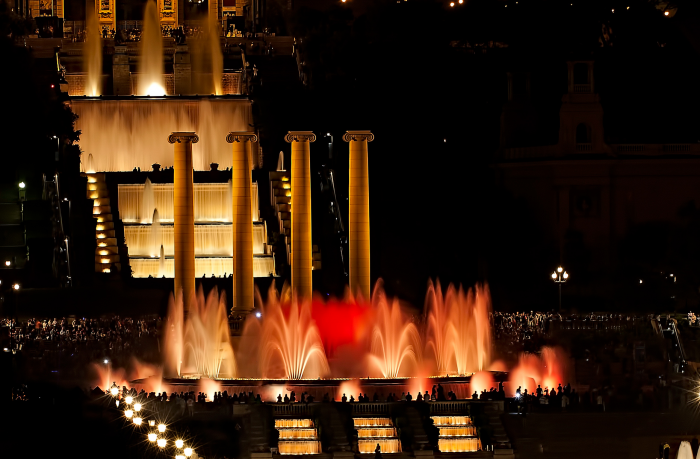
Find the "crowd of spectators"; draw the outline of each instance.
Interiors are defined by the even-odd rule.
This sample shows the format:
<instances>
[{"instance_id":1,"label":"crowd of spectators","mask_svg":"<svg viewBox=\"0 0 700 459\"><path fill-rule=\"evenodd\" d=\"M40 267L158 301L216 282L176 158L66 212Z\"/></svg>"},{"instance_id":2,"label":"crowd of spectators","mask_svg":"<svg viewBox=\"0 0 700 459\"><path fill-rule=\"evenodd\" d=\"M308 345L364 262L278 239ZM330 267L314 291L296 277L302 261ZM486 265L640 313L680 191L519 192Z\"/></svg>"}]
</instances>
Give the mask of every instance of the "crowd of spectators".
<instances>
[{"instance_id":1,"label":"crowd of spectators","mask_svg":"<svg viewBox=\"0 0 700 459\"><path fill-rule=\"evenodd\" d=\"M491 318L495 340L506 340L509 344L522 343L529 340L547 337L553 332L559 330L621 330L635 325L641 320L647 321L653 316L638 316L626 314L602 314L598 313L582 314L568 314L564 315L552 312L537 312L532 311L511 313L499 312L492 312Z\"/></svg>"},{"instance_id":2,"label":"crowd of spectators","mask_svg":"<svg viewBox=\"0 0 700 459\"><path fill-rule=\"evenodd\" d=\"M82 377L90 362L106 360L115 367L123 365L134 356L143 361L159 361L157 343L161 322L160 318L134 320L117 316L94 319L49 318L41 320L33 318L23 322L8 318L0 319L0 327L5 327L9 340L9 351L25 359L31 359L32 365L25 366L31 374L38 375L46 371L55 373L61 370L70 374L62 376Z\"/></svg>"}]
</instances>

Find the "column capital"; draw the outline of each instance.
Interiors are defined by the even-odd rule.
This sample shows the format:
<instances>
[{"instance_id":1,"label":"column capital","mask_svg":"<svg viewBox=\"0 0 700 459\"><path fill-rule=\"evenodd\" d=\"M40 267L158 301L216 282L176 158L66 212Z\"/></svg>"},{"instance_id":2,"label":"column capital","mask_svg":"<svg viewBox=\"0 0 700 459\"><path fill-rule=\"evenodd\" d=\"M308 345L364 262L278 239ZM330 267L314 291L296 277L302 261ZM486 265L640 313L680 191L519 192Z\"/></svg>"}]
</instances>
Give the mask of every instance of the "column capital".
<instances>
[{"instance_id":1,"label":"column capital","mask_svg":"<svg viewBox=\"0 0 700 459\"><path fill-rule=\"evenodd\" d=\"M245 141L254 142L258 142L258 136L254 132L248 131L232 131L226 136L226 140L228 143L241 142L247 142Z\"/></svg>"},{"instance_id":2,"label":"column capital","mask_svg":"<svg viewBox=\"0 0 700 459\"><path fill-rule=\"evenodd\" d=\"M168 141L170 144L186 142L197 143L199 139L198 135L194 132L173 132L168 136Z\"/></svg>"},{"instance_id":3,"label":"column capital","mask_svg":"<svg viewBox=\"0 0 700 459\"><path fill-rule=\"evenodd\" d=\"M316 140L316 136L313 132L309 131L289 131L285 138L286 143L299 142L305 142L303 141L313 142Z\"/></svg>"},{"instance_id":4,"label":"column capital","mask_svg":"<svg viewBox=\"0 0 700 459\"><path fill-rule=\"evenodd\" d=\"M374 140L374 134L370 131L366 130L364 131L347 131L343 136L343 140L346 142L367 140L368 143Z\"/></svg>"}]
</instances>

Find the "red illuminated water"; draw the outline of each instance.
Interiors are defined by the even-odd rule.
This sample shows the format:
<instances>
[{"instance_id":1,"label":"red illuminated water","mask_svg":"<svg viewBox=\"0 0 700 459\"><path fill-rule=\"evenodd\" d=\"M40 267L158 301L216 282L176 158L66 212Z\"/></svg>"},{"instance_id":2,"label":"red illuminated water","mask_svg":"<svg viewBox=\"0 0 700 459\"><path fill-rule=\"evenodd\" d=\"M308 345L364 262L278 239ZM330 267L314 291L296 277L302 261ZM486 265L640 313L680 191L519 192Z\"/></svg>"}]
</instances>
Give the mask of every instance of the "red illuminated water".
<instances>
[{"instance_id":1,"label":"red illuminated water","mask_svg":"<svg viewBox=\"0 0 700 459\"><path fill-rule=\"evenodd\" d=\"M527 389L528 393L532 393L537 389L537 385L540 385L542 389L556 389L560 383L565 386L567 373L567 358L562 349L554 347L543 347L539 356L533 354L525 353L520 355L517 366L511 370L509 380L509 392L514 393L519 385L523 391Z\"/></svg>"}]
</instances>

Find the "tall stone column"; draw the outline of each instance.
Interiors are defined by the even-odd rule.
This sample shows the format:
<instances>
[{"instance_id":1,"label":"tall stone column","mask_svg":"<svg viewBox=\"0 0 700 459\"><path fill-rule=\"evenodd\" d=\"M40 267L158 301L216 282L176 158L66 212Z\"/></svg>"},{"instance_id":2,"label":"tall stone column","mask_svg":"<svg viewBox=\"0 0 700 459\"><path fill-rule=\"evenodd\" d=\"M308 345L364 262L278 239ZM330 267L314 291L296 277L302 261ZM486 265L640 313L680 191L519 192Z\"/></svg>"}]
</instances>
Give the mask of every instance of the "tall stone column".
<instances>
[{"instance_id":1,"label":"tall stone column","mask_svg":"<svg viewBox=\"0 0 700 459\"><path fill-rule=\"evenodd\" d=\"M173 132L168 139L169 143L174 144L174 260L175 264L174 287L176 296L182 291L184 306L186 313L195 294L195 275L194 198L192 144L199 142L199 137L193 132Z\"/></svg>"},{"instance_id":2,"label":"tall stone column","mask_svg":"<svg viewBox=\"0 0 700 459\"><path fill-rule=\"evenodd\" d=\"M311 232L310 143L316 140L315 134L309 131L290 131L284 139L291 144L291 260L292 275L291 277L292 291L301 298L310 299L312 292L312 245Z\"/></svg>"},{"instance_id":3,"label":"tall stone column","mask_svg":"<svg viewBox=\"0 0 700 459\"><path fill-rule=\"evenodd\" d=\"M253 237L252 208L252 181L251 144L259 139L253 132L230 132L226 139L232 146L232 206L233 260L234 266L233 303L234 309L244 312L254 309Z\"/></svg>"},{"instance_id":4,"label":"tall stone column","mask_svg":"<svg viewBox=\"0 0 700 459\"><path fill-rule=\"evenodd\" d=\"M371 291L370 278L370 234L369 201L368 150L368 143L374 139L374 135L369 131L347 131L343 138L349 145L349 280L351 292L355 294L361 294L365 300L369 300Z\"/></svg>"}]
</instances>

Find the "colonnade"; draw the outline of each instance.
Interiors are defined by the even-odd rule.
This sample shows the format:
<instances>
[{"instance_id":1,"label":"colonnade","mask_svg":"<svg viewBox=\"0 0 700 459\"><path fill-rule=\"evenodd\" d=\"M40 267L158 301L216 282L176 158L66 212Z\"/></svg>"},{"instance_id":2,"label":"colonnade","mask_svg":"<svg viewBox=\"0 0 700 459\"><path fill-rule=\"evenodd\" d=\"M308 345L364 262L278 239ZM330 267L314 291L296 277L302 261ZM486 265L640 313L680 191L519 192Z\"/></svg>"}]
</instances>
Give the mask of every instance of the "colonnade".
<instances>
[{"instance_id":1,"label":"colonnade","mask_svg":"<svg viewBox=\"0 0 700 459\"><path fill-rule=\"evenodd\" d=\"M244 313L254 309L253 244L252 204L251 199L252 143L259 141L254 132L230 132L226 139L232 146L233 163L232 172L232 206L234 274L234 308ZM311 298L312 292L311 178L310 161L310 144L316 140L316 135L309 131L290 131L284 138L291 146L291 290L300 297ZM350 288L353 293L366 299L370 298L370 251L369 206L368 144L374 137L370 131L348 131L342 138L350 144L349 175L349 248ZM194 199L192 145L200 140L195 132L173 132L167 140L174 145L174 185L175 279L174 286L176 295L182 294L186 311L195 294L194 259Z\"/></svg>"}]
</instances>

